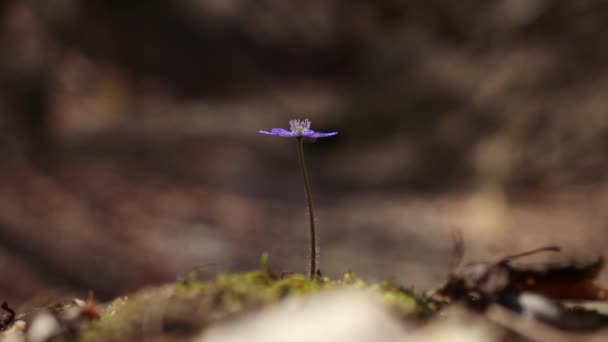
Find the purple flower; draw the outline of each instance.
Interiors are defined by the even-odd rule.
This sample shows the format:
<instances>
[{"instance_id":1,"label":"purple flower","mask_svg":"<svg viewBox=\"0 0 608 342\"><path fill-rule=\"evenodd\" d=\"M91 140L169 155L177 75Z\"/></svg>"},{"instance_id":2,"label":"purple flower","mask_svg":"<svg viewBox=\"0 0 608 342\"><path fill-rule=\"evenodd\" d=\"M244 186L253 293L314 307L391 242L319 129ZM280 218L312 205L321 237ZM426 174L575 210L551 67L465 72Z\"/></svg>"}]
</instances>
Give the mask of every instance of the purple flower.
<instances>
[{"instance_id":1,"label":"purple flower","mask_svg":"<svg viewBox=\"0 0 608 342\"><path fill-rule=\"evenodd\" d=\"M283 137L288 138L296 138L301 137L313 139L318 138L322 138L337 135L339 132L329 132L325 133L321 132L317 132L310 129L311 122L307 119L303 120L289 120L290 127L289 131L282 128L273 128L270 132L266 131L259 131L260 133L270 135Z\"/></svg>"}]
</instances>

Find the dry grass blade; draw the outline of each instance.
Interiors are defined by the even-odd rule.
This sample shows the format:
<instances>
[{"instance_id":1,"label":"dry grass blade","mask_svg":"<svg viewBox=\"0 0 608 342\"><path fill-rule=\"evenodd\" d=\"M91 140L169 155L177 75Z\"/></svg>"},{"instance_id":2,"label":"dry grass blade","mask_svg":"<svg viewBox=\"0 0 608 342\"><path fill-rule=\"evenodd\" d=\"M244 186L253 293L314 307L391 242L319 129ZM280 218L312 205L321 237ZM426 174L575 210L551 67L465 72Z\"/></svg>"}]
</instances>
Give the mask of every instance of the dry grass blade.
<instances>
[{"instance_id":1,"label":"dry grass blade","mask_svg":"<svg viewBox=\"0 0 608 342\"><path fill-rule=\"evenodd\" d=\"M461 264L464 257L464 248L465 250L464 240L462 235L462 231L458 228L452 228L451 233L453 245L452 254L449 266L449 272L450 274Z\"/></svg>"}]
</instances>

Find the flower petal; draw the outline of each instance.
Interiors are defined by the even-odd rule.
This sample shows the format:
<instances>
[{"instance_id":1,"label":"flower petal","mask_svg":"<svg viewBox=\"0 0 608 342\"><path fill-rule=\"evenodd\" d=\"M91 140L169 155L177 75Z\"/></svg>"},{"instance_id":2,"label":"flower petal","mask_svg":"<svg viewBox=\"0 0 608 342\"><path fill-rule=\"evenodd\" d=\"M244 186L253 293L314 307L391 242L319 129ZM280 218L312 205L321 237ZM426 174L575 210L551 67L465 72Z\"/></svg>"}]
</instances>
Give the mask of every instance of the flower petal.
<instances>
[{"instance_id":1,"label":"flower petal","mask_svg":"<svg viewBox=\"0 0 608 342\"><path fill-rule=\"evenodd\" d=\"M270 132L266 131L259 131L259 133L276 136L285 137L290 137L290 138L299 136L296 133L286 130L282 128L272 128Z\"/></svg>"},{"instance_id":2,"label":"flower petal","mask_svg":"<svg viewBox=\"0 0 608 342\"><path fill-rule=\"evenodd\" d=\"M297 133L281 128L274 128L270 131L281 137L289 137L289 138L293 137L297 137L298 135Z\"/></svg>"},{"instance_id":3,"label":"flower petal","mask_svg":"<svg viewBox=\"0 0 608 342\"><path fill-rule=\"evenodd\" d=\"M321 138L333 136L338 134L338 132L317 132L313 130L306 128L302 131L303 130L288 130L281 128L274 128L269 131L258 131L260 133L268 135L277 136L288 138L296 138L300 137L309 139L313 140L317 138ZM292 126L296 124L302 124L302 122L294 122L293 119L290 123ZM309 125L309 121L304 120L303 124Z\"/></svg>"},{"instance_id":4,"label":"flower petal","mask_svg":"<svg viewBox=\"0 0 608 342\"><path fill-rule=\"evenodd\" d=\"M278 134L292 134L292 132L288 130L286 130L282 128L274 128L270 131L273 133Z\"/></svg>"},{"instance_id":5,"label":"flower petal","mask_svg":"<svg viewBox=\"0 0 608 342\"><path fill-rule=\"evenodd\" d=\"M333 136L338 134L338 132L318 132L310 130L302 135L305 137L310 138L321 138Z\"/></svg>"}]
</instances>

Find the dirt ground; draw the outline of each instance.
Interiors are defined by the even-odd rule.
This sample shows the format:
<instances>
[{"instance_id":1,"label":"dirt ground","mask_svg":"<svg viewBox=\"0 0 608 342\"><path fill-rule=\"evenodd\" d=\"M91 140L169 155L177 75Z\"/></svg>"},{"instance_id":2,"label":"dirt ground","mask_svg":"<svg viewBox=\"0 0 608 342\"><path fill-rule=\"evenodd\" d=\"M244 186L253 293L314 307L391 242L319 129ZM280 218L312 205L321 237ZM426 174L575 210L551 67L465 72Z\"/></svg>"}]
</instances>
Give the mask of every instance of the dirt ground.
<instances>
[{"instance_id":1,"label":"dirt ground","mask_svg":"<svg viewBox=\"0 0 608 342\"><path fill-rule=\"evenodd\" d=\"M198 266L210 276L218 272L254 268L263 252L269 252L274 268L305 273L308 257L306 217L302 189L297 173L292 173L293 183L283 188L272 187L273 195L245 194L219 190L204 184L176 183L160 172L136 173L117 164L81 162L68 163L47 175L21 162L3 168L0 202L2 206L3 262L10 277L2 278L3 294L14 303L24 303L42 295L94 290L103 300L148 284L170 281ZM551 261L590 260L603 254L606 241L604 209L607 198L605 189L579 187L549 191L538 190L508 194L481 188L466 192L426 193L397 192L325 193L323 186L316 186L321 271L329 275L338 275L349 269L370 280L392 279L403 285L426 291L446 280L452 257L452 230L460 230L466 243L465 261L487 260L518 251L523 251L550 244L564 247L564 254L533 262ZM255 180L264 175L253 171L239 182L251 184L271 183L266 180ZM601 273L600 282L608 282L608 275ZM332 182L329 177L319 183Z\"/></svg>"}]
</instances>

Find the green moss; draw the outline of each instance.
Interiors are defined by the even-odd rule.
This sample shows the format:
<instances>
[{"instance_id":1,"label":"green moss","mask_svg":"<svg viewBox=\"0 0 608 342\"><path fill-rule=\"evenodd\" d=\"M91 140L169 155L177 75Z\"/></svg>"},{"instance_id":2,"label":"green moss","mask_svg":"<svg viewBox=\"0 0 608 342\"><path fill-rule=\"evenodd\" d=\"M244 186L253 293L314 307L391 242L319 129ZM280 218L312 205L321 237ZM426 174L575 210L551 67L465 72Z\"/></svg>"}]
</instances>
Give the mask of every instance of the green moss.
<instances>
[{"instance_id":1,"label":"green moss","mask_svg":"<svg viewBox=\"0 0 608 342\"><path fill-rule=\"evenodd\" d=\"M291 296L304 296L329 289L346 288L366 289L375 293L389 306L403 318L428 311L431 307L411 290L402 288L389 282L368 284L350 271L345 273L341 279L333 280L326 277L320 277L310 280L306 276L299 274L280 276L275 275L268 265L268 261L263 256L260 270L242 273L220 274L213 280L200 280L195 271L179 282L156 288L145 289L128 297L121 297L110 303L103 311L100 320L90 324L80 332L80 341L109 340L136 340L161 334L187 338L209 325L221 321L231 319L243 313L258 309Z\"/></svg>"}]
</instances>

